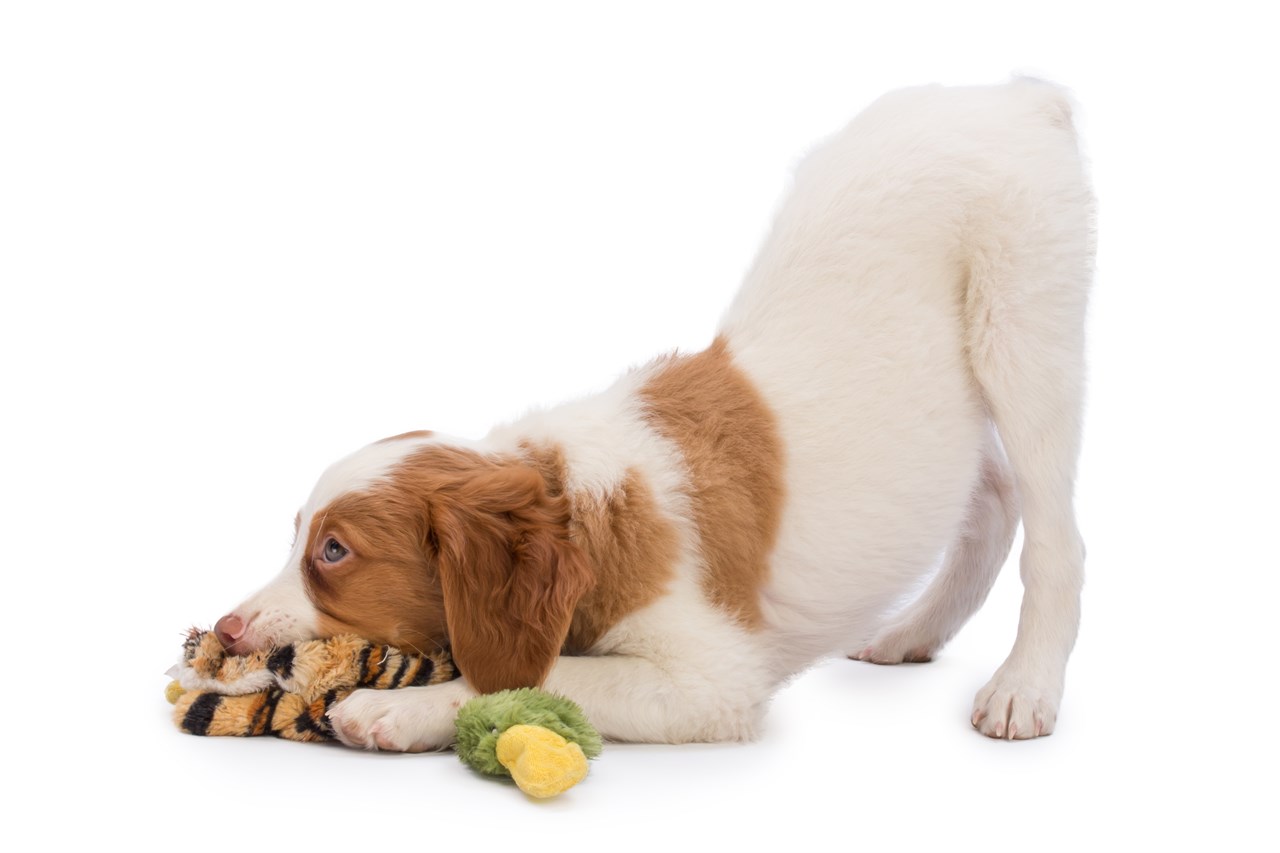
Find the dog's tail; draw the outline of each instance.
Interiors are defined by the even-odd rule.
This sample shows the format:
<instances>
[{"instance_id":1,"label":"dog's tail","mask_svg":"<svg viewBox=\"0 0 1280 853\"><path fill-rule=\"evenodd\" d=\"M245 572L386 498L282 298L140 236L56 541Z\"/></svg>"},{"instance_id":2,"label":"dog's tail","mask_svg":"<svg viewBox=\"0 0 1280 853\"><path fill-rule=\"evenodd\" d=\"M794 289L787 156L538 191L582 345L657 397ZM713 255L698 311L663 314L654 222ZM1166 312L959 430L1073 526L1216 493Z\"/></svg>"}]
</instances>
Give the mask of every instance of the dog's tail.
<instances>
[{"instance_id":1,"label":"dog's tail","mask_svg":"<svg viewBox=\"0 0 1280 853\"><path fill-rule=\"evenodd\" d=\"M1049 125L1067 130L1072 136L1076 138L1075 113L1075 102L1071 93L1066 87L1043 78L1025 74L1015 74L1011 81L1012 86L1023 91L1037 102L1037 109L1048 121Z\"/></svg>"}]
</instances>

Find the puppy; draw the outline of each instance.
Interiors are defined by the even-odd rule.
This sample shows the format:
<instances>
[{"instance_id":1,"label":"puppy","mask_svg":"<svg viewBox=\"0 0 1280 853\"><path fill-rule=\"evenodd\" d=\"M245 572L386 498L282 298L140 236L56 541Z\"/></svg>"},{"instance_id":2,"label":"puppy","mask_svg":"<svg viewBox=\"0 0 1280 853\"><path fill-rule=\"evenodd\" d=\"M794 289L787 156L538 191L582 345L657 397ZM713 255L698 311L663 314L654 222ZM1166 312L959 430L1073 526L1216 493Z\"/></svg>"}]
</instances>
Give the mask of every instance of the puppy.
<instances>
[{"instance_id":1,"label":"puppy","mask_svg":"<svg viewBox=\"0 0 1280 853\"><path fill-rule=\"evenodd\" d=\"M457 707L476 693L535 684L574 698L606 738L668 743L752 739L777 686L833 652L880 664L929 660L981 605L1007 555L1020 517L1024 526L1022 617L1012 652L975 699L971 723L984 735L1022 739L1052 733L1077 626L1084 554L1071 503L1081 426L1086 298L1093 264L1092 202L1065 96L1053 85L1021 80L992 88L923 88L890 93L805 159L770 234L708 350L659 358L592 397L526 416L474 442L421 431L379 441L329 467L296 517L296 541L281 575L216 623L220 639L235 652L348 631L411 649L450 646L465 679L438 686L354 693L330 713L342 741L352 746L412 752L448 746ZM936 575L905 610L899 604L935 571Z\"/></svg>"}]
</instances>

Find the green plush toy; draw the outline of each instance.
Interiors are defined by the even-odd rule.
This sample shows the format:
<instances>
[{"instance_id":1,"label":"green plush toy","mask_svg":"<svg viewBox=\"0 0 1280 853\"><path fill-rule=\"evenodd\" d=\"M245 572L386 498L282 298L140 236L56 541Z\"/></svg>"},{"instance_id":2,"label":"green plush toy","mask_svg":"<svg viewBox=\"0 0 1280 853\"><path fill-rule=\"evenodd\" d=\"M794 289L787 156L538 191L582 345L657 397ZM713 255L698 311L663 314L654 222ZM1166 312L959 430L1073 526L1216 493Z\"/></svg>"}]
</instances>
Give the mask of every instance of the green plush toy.
<instances>
[{"instance_id":1,"label":"green plush toy","mask_svg":"<svg viewBox=\"0 0 1280 853\"><path fill-rule=\"evenodd\" d=\"M600 736L587 720L580 707L570 700L533 688L519 688L475 697L462 707L456 720L456 752L465 765L487 775L511 777L523 792L538 799L559 794L581 781L587 773L587 760L600 755L602 744Z\"/></svg>"}]
</instances>

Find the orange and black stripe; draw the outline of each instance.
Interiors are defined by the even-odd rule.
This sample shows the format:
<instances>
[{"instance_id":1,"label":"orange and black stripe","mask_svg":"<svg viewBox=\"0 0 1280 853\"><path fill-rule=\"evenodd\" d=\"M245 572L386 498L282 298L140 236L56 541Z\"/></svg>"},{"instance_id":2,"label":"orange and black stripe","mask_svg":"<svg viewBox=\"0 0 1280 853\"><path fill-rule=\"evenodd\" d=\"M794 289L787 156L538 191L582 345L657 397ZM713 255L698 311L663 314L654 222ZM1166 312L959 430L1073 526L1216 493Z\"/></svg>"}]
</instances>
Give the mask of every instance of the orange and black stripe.
<instances>
[{"instance_id":1,"label":"orange and black stripe","mask_svg":"<svg viewBox=\"0 0 1280 853\"><path fill-rule=\"evenodd\" d=\"M335 638L331 641L308 641L242 657L228 656L203 633L192 633L185 645L185 657L194 671L229 684L265 668L275 676L278 684L288 684L290 691L278 686L269 690L243 695L226 695L212 691L190 691L179 698L174 708L175 722L182 731L199 736L253 736L270 735L300 741L326 740L335 737L326 713L354 689L393 689L410 686L423 686L449 681L460 675L446 652L433 655L407 654L389 646L364 642L357 651L355 638ZM310 686L291 683L299 673L315 675L318 663L326 667L323 683L340 684L313 698L291 690L310 691Z\"/></svg>"}]
</instances>

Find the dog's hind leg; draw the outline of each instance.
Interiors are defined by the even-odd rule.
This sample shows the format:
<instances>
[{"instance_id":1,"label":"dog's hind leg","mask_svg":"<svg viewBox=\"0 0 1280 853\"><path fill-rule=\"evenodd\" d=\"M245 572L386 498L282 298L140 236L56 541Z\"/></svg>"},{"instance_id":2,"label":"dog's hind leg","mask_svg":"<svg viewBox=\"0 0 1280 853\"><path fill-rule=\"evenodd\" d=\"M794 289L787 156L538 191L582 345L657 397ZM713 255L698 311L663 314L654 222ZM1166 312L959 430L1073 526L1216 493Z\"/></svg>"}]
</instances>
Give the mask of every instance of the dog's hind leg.
<instances>
[{"instance_id":1,"label":"dog's hind leg","mask_svg":"<svg viewBox=\"0 0 1280 853\"><path fill-rule=\"evenodd\" d=\"M1018 522L1018 510L1013 478L998 440L992 430L985 445L979 477L960 531L947 553L939 572L922 594L887 626L879 631L868 647L850 656L856 659L881 664L928 661L967 621L982 605L1009 553Z\"/></svg>"},{"instance_id":2,"label":"dog's hind leg","mask_svg":"<svg viewBox=\"0 0 1280 853\"><path fill-rule=\"evenodd\" d=\"M1008 657L975 699L972 724L989 737L1027 738L1052 733L1063 689L1066 665L1077 635L1085 549L1074 519L1073 492L1081 430L1084 375L1084 319L1093 263L1092 200L1070 131L1069 112L1063 102L1060 109L1043 111L1051 120L1043 136L1005 163L1004 180L993 191L987 217L976 217L965 300L969 354L973 371L1012 466L1021 507L1025 539L1020 562L1024 593L1016 641Z\"/></svg>"}]
</instances>

